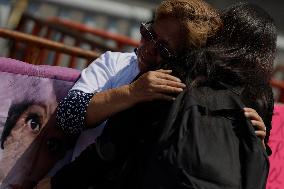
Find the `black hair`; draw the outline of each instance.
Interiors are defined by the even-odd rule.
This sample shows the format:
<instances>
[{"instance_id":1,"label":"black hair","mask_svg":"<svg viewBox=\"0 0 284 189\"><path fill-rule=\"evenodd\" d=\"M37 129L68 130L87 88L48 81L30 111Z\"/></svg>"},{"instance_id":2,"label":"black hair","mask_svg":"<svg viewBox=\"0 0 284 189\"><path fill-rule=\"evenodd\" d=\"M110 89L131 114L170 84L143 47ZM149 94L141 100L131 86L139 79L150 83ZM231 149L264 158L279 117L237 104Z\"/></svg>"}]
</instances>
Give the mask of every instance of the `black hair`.
<instances>
[{"instance_id":1,"label":"black hair","mask_svg":"<svg viewBox=\"0 0 284 189\"><path fill-rule=\"evenodd\" d=\"M217 35L208 41L207 46L201 49L192 50L183 57L181 57L167 67L173 69L175 75L181 78L186 83L189 88L201 86L203 83L218 82L222 82L234 86L243 86L244 90L241 97L247 107L254 108L263 119L267 128L266 143L268 140L271 128L271 122L274 104L272 90L269 84L274 59L276 50L276 28L272 18L263 9L256 5L248 3L239 3L225 10L221 16L224 28L221 28Z\"/></svg>"},{"instance_id":2,"label":"black hair","mask_svg":"<svg viewBox=\"0 0 284 189\"><path fill-rule=\"evenodd\" d=\"M245 86L245 89L242 95L242 98L246 106L253 108L257 111L262 118L267 128L267 131L265 141L267 143L269 138L271 127L271 122L273 113L274 103L272 90L269 84L270 77L273 70L273 63L276 52L276 44L277 34L276 27L272 18L265 10L255 4L247 3L239 3L225 10L221 16L224 28L220 31L219 35L215 40L209 42L213 48L221 49L218 53L219 58L225 60L228 64L221 64L221 69L216 66L215 70L220 70L228 69L228 73L224 72L226 77L222 78L224 80L234 78L232 82ZM218 71L215 73L219 75Z\"/></svg>"}]
</instances>

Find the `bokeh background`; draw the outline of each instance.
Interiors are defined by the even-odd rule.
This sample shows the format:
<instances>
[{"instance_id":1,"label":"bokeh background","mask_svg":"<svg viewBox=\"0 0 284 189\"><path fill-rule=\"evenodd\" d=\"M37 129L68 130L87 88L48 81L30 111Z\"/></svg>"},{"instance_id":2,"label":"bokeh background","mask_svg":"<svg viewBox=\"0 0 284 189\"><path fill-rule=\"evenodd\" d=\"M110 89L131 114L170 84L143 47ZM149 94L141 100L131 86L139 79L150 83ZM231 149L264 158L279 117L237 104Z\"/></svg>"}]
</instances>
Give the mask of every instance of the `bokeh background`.
<instances>
[{"instance_id":1,"label":"bokeh background","mask_svg":"<svg viewBox=\"0 0 284 189\"><path fill-rule=\"evenodd\" d=\"M139 31L139 25L141 21L145 21L151 19L156 6L162 1L160 0L82 0L0 0L0 27L14 27L17 23L17 18L11 19L11 10L18 4L20 10L23 9L31 14L46 18L54 16L70 19L86 24L93 27L100 28L113 32L129 36L135 39L139 40L140 36ZM278 37L278 56L276 63L284 62L284 1L280 0L247 0L260 6L270 13L274 19L278 29L279 34ZM232 0L206 0L211 4L217 8L222 9L234 3L242 1ZM21 11L18 11L19 15Z\"/></svg>"},{"instance_id":2,"label":"bokeh background","mask_svg":"<svg viewBox=\"0 0 284 189\"><path fill-rule=\"evenodd\" d=\"M162 1L160 0L0 0L0 28L6 28L15 29L19 23L24 12L41 19L48 19L52 17L67 19L94 28L129 37L139 42L140 37L139 28L141 22L151 20L156 6ZM275 60L275 67L279 65L284 65L284 0L249 0L247 1L257 4L267 11L274 19L278 29L277 50L277 56ZM217 8L222 9L234 3L242 1L234 0L206 0L211 4ZM0 56L8 56L11 45L9 42L0 39ZM74 39L66 37L62 42L71 46L78 46L74 40ZM100 42L110 47L115 47L114 42L109 40L101 40ZM25 32L30 33L30 31L34 27L34 23L30 23L25 26ZM122 48L120 51L133 51L133 46ZM61 36L58 33L57 35L53 35L52 40L59 41ZM63 62L69 58L65 57L64 56L61 60L61 66L69 66ZM51 64L54 60L50 58L45 60L44 64ZM276 77L280 79L284 79L284 70L283 73L279 73ZM85 64L79 64L76 68L81 70L87 65ZM86 45L81 44L80 48L92 50ZM80 33L82 37L93 38L87 34ZM274 93L279 96L279 91Z\"/></svg>"}]
</instances>

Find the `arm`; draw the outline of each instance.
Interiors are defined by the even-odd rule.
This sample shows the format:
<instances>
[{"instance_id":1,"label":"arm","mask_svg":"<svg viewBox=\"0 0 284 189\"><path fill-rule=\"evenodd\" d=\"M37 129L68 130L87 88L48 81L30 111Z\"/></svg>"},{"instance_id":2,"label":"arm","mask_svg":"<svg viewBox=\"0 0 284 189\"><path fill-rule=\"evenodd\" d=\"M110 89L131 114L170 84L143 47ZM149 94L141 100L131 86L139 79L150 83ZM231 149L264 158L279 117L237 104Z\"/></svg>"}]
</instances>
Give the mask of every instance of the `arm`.
<instances>
[{"instance_id":1,"label":"arm","mask_svg":"<svg viewBox=\"0 0 284 189\"><path fill-rule=\"evenodd\" d=\"M131 84L128 84L135 78L138 73L131 73L137 71L134 69L128 69L134 64L126 66L122 64L123 66L119 67L120 64L130 60L126 59L115 62L115 58L110 58L114 55L110 53L105 55L104 55L98 59L82 72L81 77L76 83L65 99L59 104L57 114L57 122L59 126L66 133L70 135L77 135L86 127L90 128L96 126L102 121L114 114L130 107L139 102L147 101L157 99L162 99L169 100L173 98L167 94L170 93L179 93L185 85L180 82L180 80L170 75L171 71L167 70L163 70L148 72L144 74ZM120 86L116 84L117 79L119 81L123 80L124 85ZM129 77L129 79L125 81L125 77Z\"/></svg>"},{"instance_id":2,"label":"arm","mask_svg":"<svg viewBox=\"0 0 284 189\"><path fill-rule=\"evenodd\" d=\"M149 72L143 75L137 80L131 84L120 87L99 92L94 95L93 93L88 93L78 90L69 91L68 95L59 104L57 111L57 124L66 134L73 136L78 135L85 127L90 128L97 126L102 121L113 115L134 105L140 102L158 99L171 100L175 98L163 93L179 93L185 85L177 81L170 81L173 80L178 80L178 79L168 74L162 73L167 71L160 70L158 71ZM159 76L169 78L167 79L158 79Z\"/></svg>"},{"instance_id":3,"label":"arm","mask_svg":"<svg viewBox=\"0 0 284 189\"><path fill-rule=\"evenodd\" d=\"M179 79L170 75L171 71L169 70L158 70L145 73L134 82L128 85L125 85L121 87L104 91L96 94L91 100L88 106L86 116L86 123L87 127L92 127L98 123L117 113L121 111L129 108L138 103L148 101L160 99L161 100L171 100L175 99L169 94L176 94L182 91L185 86Z\"/></svg>"}]
</instances>

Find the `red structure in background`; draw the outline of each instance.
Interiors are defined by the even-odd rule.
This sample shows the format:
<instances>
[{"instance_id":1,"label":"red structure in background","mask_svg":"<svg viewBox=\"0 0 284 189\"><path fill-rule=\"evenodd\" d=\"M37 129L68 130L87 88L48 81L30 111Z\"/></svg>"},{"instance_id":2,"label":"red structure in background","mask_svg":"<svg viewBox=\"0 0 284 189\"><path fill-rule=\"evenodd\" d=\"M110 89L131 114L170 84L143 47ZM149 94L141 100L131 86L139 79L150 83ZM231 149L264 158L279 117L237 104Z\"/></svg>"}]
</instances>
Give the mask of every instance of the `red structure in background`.
<instances>
[{"instance_id":1,"label":"red structure in background","mask_svg":"<svg viewBox=\"0 0 284 189\"><path fill-rule=\"evenodd\" d=\"M0 29L0 37L5 38L11 39L11 40L15 41L10 51L10 57L16 59L20 54L19 60L25 61L31 64L44 64L45 60L43 58L43 53L48 50L61 54L66 54L72 57L79 57L87 60L88 62L98 57L100 55L93 51L81 49L81 48L65 45L62 43L57 42L47 39L17 31L1 28ZM22 52L20 48L25 48Z\"/></svg>"},{"instance_id":2,"label":"red structure in background","mask_svg":"<svg viewBox=\"0 0 284 189\"><path fill-rule=\"evenodd\" d=\"M100 29L92 28L80 23L65 19L58 18L54 17L47 19L43 19L30 14L24 13L21 18L19 24L16 29L17 31L25 33L42 38L51 40L56 42L74 47L78 47L82 49L90 50L100 54L108 50L113 51L122 51L127 48L134 48L139 46L139 41L134 40L126 36L116 34L105 31ZM38 57L32 57L37 59L37 63L41 64L45 64L47 60L49 54L47 50L43 48L40 49L35 46L26 45L21 41L14 40L14 42L10 49L10 53L9 57L19 60L30 62L28 57L32 54L38 54ZM79 62L76 54L69 54L70 56L69 61L66 66L69 67L74 68L78 67ZM51 64L56 66L61 65L62 59L62 54L58 50L53 57ZM107 45L106 41L110 41L116 45L114 46ZM92 60L88 59L83 67L87 66Z\"/></svg>"},{"instance_id":3,"label":"red structure in background","mask_svg":"<svg viewBox=\"0 0 284 189\"><path fill-rule=\"evenodd\" d=\"M116 50L120 51L124 49L123 48L127 46L138 47L139 45L139 41L137 41L131 38L121 35L116 34L100 29L93 28L80 23L65 19L62 19L55 17L48 19L48 22L61 25L66 27L77 31L81 33L87 34L91 34L95 36L98 36L107 40L112 40L116 42Z\"/></svg>"}]
</instances>

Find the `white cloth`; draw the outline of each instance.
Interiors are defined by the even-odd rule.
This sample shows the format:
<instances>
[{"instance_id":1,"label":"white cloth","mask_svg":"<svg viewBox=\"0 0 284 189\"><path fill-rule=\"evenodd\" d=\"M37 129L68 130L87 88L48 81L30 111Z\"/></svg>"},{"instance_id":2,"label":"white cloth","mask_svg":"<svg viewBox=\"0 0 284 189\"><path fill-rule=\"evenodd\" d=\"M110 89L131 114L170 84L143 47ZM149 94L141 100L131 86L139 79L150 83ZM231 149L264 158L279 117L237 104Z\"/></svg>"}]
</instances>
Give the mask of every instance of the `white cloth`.
<instances>
[{"instance_id":1,"label":"white cloth","mask_svg":"<svg viewBox=\"0 0 284 189\"><path fill-rule=\"evenodd\" d=\"M103 91L108 89L115 88L128 84L138 75L140 71L138 67L137 56L133 53L108 52L102 55L88 66L87 68L82 71L80 79L77 81L71 90L80 90L87 93L94 93ZM74 149L73 154L72 160L80 154L89 144L93 143L96 137L100 135L102 131L106 121L94 129L89 129L82 132L78 140Z\"/></svg>"}]
</instances>

